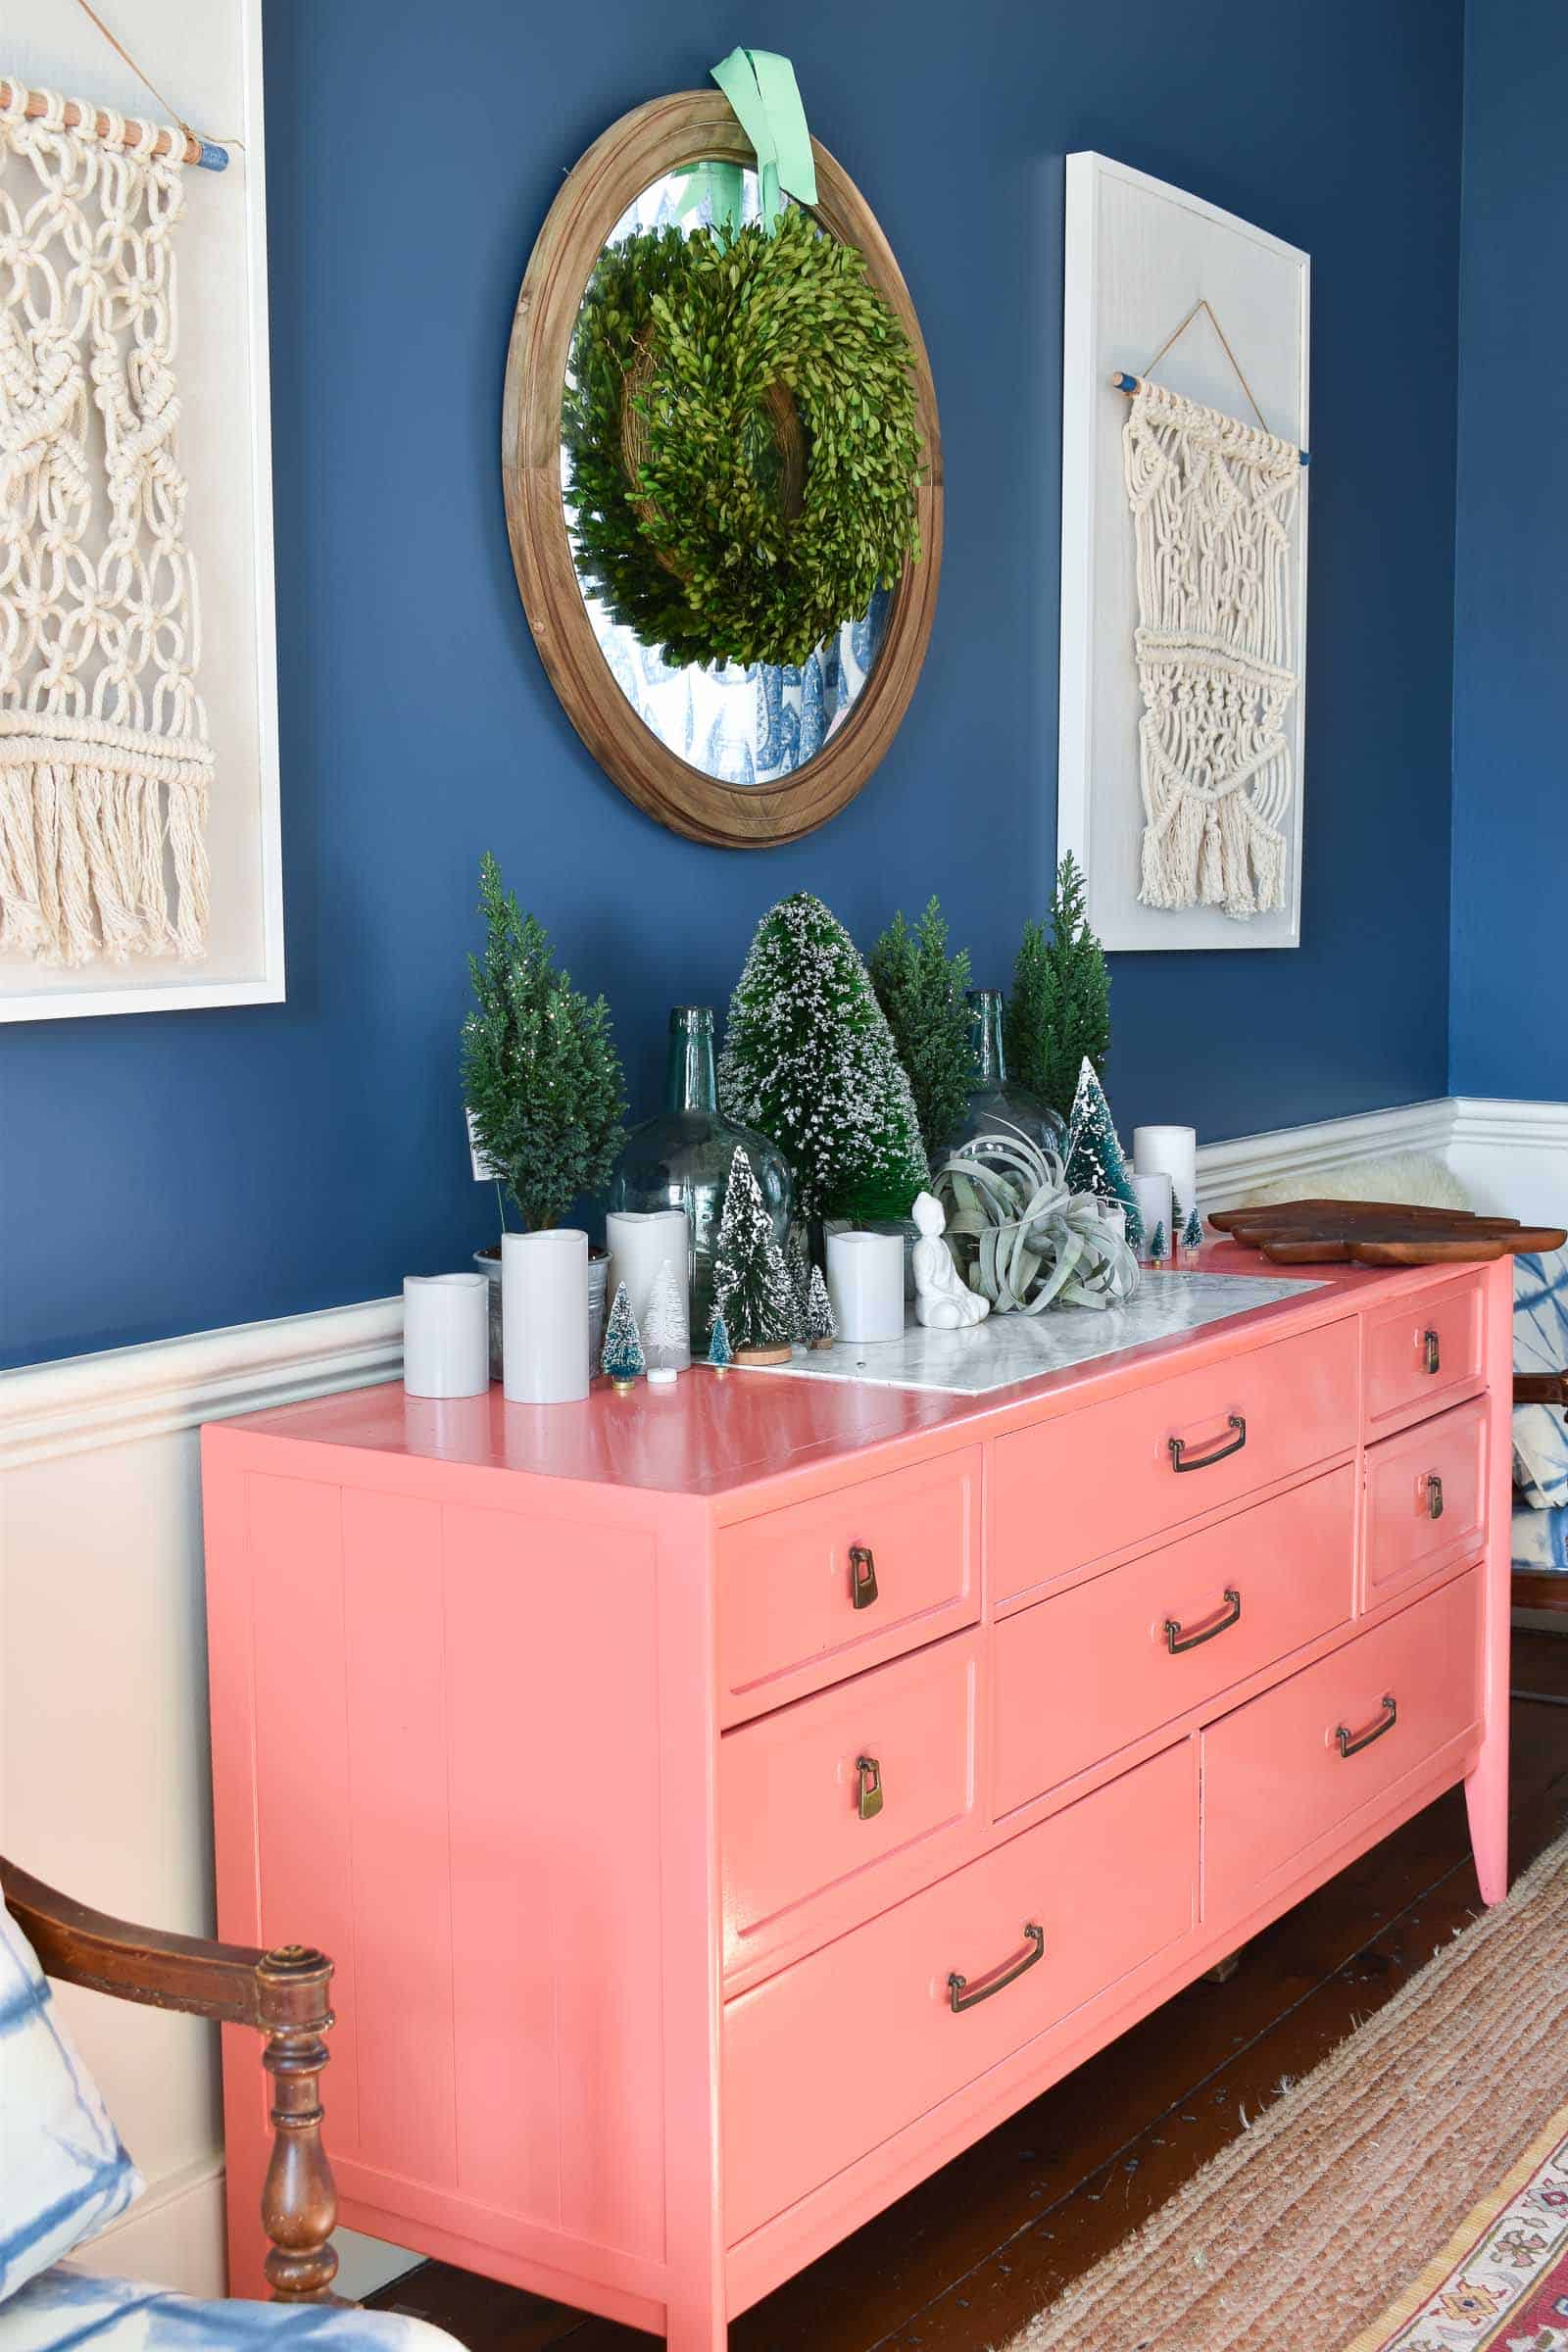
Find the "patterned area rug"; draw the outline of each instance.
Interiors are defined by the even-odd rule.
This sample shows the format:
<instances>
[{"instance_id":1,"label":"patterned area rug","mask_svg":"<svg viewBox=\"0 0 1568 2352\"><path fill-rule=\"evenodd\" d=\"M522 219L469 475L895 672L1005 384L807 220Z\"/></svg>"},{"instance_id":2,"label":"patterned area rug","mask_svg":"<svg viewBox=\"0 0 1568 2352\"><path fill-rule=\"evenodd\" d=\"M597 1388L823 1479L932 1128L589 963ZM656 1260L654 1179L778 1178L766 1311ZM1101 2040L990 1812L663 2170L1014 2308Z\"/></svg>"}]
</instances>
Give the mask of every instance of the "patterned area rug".
<instances>
[{"instance_id":1,"label":"patterned area rug","mask_svg":"<svg viewBox=\"0 0 1568 2352\"><path fill-rule=\"evenodd\" d=\"M1391 2002L1273 2106L1134 2234L1018 2334L1005 2352L1568 2352L1568 1836L1543 1853L1501 1905L1445 1947Z\"/></svg>"},{"instance_id":2,"label":"patterned area rug","mask_svg":"<svg viewBox=\"0 0 1568 2352\"><path fill-rule=\"evenodd\" d=\"M1568 2352L1568 2110L1560 2111L1503 2181L1471 2214L1452 2240L1408 2292L1350 2347L1350 2352Z\"/></svg>"}]
</instances>

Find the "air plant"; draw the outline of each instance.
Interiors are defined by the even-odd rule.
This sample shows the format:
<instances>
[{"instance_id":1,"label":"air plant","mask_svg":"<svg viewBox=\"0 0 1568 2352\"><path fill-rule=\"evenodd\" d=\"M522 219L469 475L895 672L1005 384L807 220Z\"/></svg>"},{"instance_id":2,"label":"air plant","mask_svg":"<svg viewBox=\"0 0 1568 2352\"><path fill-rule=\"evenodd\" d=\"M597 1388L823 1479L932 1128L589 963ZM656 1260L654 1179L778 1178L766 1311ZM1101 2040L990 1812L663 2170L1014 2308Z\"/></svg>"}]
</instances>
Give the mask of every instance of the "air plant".
<instances>
[{"instance_id":1,"label":"air plant","mask_svg":"<svg viewBox=\"0 0 1568 2352\"><path fill-rule=\"evenodd\" d=\"M994 1311L1037 1313L1054 1304L1102 1307L1126 1302L1138 1288L1141 1273L1135 1256L1099 1196L1069 1191L1061 1159L1015 1133L995 1131L977 1137L943 1161L932 1187L948 1213L946 1235L968 1285L991 1301Z\"/></svg>"}]
</instances>

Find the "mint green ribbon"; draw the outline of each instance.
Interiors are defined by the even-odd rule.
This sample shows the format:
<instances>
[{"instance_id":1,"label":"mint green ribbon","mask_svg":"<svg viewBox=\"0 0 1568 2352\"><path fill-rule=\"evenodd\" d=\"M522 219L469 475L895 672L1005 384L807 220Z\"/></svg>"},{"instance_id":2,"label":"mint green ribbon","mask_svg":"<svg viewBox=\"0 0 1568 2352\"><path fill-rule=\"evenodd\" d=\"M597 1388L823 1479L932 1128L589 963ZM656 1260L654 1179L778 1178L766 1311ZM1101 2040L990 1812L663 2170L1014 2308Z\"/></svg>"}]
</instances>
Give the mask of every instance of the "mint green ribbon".
<instances>
[{"instance_id":1,"label":"mint green ribbon","mask_svg":"<svg viewBox=\"0 0 1568 2352\"><path fill-rule=\"evenodd\" d=\"M702 209L703 203L707 201L711 221L732 234L741 227L743 216L743 169L740 164L714 159L708 159L686 168L687 185L676 208L676 220L683 221Z\"/></svg>"},{"instance_id":2,"label":"mint green ribbon","mask_svg":"<svg viewBox=\"0 0 1568 2352\"><path fill-rule=\"evenodd\" d=\"M793 68L788 59L773 52L736 47L710 74L730 104L756 153L760 178L760 216L765 234L774 236L784 192L806 205L815 205L817 193L810 139Z\"/></svg>"}]
</instances>

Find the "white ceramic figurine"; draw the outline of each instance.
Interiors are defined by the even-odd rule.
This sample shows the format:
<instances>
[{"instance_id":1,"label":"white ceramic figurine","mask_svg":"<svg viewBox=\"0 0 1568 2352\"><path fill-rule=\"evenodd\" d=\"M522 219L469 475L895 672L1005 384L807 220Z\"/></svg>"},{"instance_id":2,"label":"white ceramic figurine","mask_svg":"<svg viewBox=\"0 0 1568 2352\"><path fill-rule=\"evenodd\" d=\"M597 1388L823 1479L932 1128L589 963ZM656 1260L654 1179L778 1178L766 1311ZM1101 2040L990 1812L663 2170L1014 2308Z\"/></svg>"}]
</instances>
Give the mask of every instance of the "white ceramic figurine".
<instances>
[{"instance_id":1,"label":"white ceramic figurine","mask_svg":"<svg viewBox=\"0 0 1568 2352\"><path fill-rule=\"evenodd\" d=\"M915 1316L923 1327L939 1330L960 1329L979 1323L990 1313L990 1301L964 1285L944 1236L945 1213L940 1202L928 1192L919 1193L910 1211L921 1236L912 1252L912 1267L916 1290Z\"/></svg>"}]
</instances>

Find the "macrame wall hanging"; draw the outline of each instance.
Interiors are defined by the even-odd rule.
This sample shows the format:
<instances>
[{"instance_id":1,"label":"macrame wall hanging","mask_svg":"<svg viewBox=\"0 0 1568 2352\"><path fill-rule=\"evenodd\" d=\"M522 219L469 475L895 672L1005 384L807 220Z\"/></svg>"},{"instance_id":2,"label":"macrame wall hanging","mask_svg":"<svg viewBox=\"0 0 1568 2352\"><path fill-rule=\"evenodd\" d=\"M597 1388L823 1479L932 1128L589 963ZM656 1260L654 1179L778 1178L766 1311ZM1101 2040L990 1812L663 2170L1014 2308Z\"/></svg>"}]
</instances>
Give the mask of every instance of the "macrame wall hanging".
<instances>
[{"instance_id":1,"label":"macrame wall hanging","mask_svg":"<svg viewBox=\"0 0 1568 2352\"><path fill-rule=\"evenodd\" d=\"M1215 906L1237 920L1287 906L1285 817L1292 792L1292 753L1286 718L1298 684L1290 595L1291 530L1304 456L1297 446L1152 382L1146 370L1141 379L1119 379L1132 395L1124 429L1124 473L1135 525L1139 617L1135 645L1144 710L1140 725L1144 828L1140 899L1153 908Z\"/></svg>"},{"instance_id":2,"label":"macrame wall hanging","mask_svg":"<svg viewBox=\"0 0 1568 2352\"><path fill-rule=\"evenodd\" d=\"M183 210L182 142L165 130L0 83L0 952L70 965L146 956L202 956L209 929L206 823L214 762L197 679L200 640L196 572L185 535L186 483L177 461L175 230Z\"/></svg>"}]
</instances>

